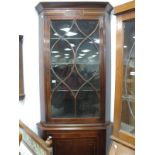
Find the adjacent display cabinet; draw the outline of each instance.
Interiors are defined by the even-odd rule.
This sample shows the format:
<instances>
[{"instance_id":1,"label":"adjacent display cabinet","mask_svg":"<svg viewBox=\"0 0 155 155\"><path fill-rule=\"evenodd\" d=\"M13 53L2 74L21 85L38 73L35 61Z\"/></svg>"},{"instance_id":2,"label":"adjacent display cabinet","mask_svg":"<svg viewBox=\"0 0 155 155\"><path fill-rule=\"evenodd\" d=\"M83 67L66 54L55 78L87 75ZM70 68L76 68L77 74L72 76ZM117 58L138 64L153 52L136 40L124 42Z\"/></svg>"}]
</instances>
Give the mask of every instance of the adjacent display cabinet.
<instances>
[{"instance_id":1,"label":"adjacent display cabinet","mask_svg":"<svg viewBox=\"0 0 155 155\"><path fill-rule=\"evenodd\" d=\"M109 125L110 105L110 13L112 9L111 5L106 2L45 2L40 2L36 8L39 14L40 38L40 86L41 108L41 121L38 125L43 137L47 138L49 135L53 137L53 150L55 155L106 155L106 130Z\"/></svg>"},{"instance_id":2,"label":"adjacent display cabinet","mask_svg":"<svg viewBox=\"0 0 155 155\"><path fill-rule=\"evenodd\" d=\"M117 20L116 47L116 79L115 100L115 106L114 121L113 136L113 140L122 144L134 150L135 138L135 84L135 3L136 2L132 1L120 6L119 6L115 8L115 12Z\"/></svg>"}]
</instances>

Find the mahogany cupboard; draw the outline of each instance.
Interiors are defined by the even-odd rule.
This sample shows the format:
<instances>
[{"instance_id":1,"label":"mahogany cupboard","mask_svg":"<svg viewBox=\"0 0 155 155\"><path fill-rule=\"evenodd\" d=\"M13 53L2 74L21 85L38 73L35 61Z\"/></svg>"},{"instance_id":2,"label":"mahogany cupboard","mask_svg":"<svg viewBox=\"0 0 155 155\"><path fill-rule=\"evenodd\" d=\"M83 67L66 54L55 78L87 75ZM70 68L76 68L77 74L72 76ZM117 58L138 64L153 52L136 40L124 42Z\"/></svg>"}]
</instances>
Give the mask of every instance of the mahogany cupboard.
<instances>
[{"instance_id":1,"label":"mahogany cupboard","mask_svg":"<svg viewBox=\"0 0 155 155\"><path fill-rule=\"evenodd\" d=\"M40 38L39 42L40 48L40 83L41 121L38 125L43 137L52 136L53 138L53 151L55 155L106 155L106 149L107 129L109 125L110 105L110 13L112 9L111 5L106 2L66 2L62 3L56 2L41 2L36 6L39 16Z\"/></svg>"},{"instance_id":2,"label":"mahogany cupboard","mask_svg":"<svg viewBox=\"0 0 155 155\"><path fill-rule=\"evenodd\" d=\"M135 1L132 1L116 7L115 7L114 11L116 16L117 23L116 42L116 78L115 99L114 121L113 134L112 138L115 142L113 144L119 147L122 153L122 149L127 154L132 155L134 154L135 142ZM118 148L116 152L120 150ZM124 153L120 154L121 155Z\"/></svg>"}]
</instances>

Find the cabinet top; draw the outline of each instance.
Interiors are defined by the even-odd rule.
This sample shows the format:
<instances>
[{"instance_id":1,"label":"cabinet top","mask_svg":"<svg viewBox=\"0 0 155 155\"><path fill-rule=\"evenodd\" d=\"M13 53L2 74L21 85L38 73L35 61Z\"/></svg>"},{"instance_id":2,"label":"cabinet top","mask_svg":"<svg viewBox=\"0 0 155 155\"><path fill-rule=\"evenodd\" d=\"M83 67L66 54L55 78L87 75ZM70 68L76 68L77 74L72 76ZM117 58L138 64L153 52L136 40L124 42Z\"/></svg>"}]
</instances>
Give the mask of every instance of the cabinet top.
<instances>
[{"instance_id":1,"label":"cabinet top","mask_svg":"<svg viewBox=\"0 0 155 155\"><path fill-rule=\"evenodd\" d=\"M44 11L47 10L58 8L102 8L106 10L106 12L109 12L109 14L112 9L113 8L109 2L40 2L36 7L36 9L39 14Z\"/></svg>"},{"instance_id":2,"label":"cabinet top","mask_svg":"<svg viewBox=\"0 0 155 155\"><path fill-rule=\"evenodd\" d=\"M135 10L135 1L133 1L135 0L128 2L121 5L115 7L114 10L114 14L117 15L130 11Z\"/></svg>"}]
</instances>

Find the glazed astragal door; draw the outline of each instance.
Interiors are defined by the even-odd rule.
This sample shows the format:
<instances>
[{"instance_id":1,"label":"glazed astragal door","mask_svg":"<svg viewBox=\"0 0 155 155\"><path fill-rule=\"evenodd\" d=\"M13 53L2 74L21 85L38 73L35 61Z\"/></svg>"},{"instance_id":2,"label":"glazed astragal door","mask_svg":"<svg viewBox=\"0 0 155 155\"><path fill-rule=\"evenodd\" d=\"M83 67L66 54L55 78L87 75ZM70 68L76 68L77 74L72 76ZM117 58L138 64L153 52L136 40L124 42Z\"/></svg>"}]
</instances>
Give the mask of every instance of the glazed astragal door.
<instances>
[{"instance_id":1,"label":"glazed astragal door","mask_svg":"<svg viewBox=\"0 0 155 155\"><path fill-rule=\"evenodd\" d=\"M104 95L101 96L101 89L103 86L104 77L100 78L100 73L102 72L104 61L103 62L104 54L103 48L101 45L101 41L103 41L103 30L102 32L103 23L102 19L97 18L93 19L86 19L86 17L83 19L65 19L61 20L57 19L49 19L50 43L50 78L50 100L51 103L48 110L50 115L49 115L52 119L65 118L74 118L72 119L81 118L88 118L101 119L101 115L103 115L101 108L101 104L104 100Z\"/></svg>"},{"instance_id":2,"label":"glazed astragal door","mask_svg":"<svg viewBox=\"0 0 155 155\"><path fill-rule=\"evenodd\" d=\"M115 138L119 139L119 141L132 148L134 148L135 140L134 133L135 135L135 13L136 12L132 11L117 16L117 38L116 69L116 79L115 100L115 109L114 124L114 128L113 133Z\"/></svg>"},{"instance_id":3,"label":"glazed astragal door","mask_svg":"<svg viewBox=\"0 0 155 155\"><path fill-rule=\"evenodd\" d=\"M124 34L124 42L123 46L124 50L123 59L123 79L122 84L123 82L122 91L122 103L121 122L121 130L122 130L129 133L130 134L134 135L135 133L135 21L136 20L132 19L123 22Z\"/></svg>"}]
</instances>

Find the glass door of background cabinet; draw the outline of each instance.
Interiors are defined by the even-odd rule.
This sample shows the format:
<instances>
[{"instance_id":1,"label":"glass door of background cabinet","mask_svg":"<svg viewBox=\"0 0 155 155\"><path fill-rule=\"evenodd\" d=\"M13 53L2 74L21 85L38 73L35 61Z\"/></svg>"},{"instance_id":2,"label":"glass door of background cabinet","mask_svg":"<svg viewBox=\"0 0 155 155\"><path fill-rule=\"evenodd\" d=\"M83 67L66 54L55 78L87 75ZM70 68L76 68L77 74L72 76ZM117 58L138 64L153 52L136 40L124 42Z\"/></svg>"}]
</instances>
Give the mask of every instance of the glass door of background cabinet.
<instances>
[{"instance_id":1,"label":"glass door of background cabinet","mask_svg":"<svg viewBox=\"0 0 155 155\"><path fill-rule=\"evenodd\" d=\"M116 7L115 11L116 13L117 19L116 44L116 72L115 103L114 120L113 135L113 139L122 143L134 149L135 139L135 85L135 16L134 5L134 1L129 3L123 4L130 10L122 10L122 7ZM117 11L120 10L121 12Z\"/></svg>"},{"instance_id":2,"label":"glass door of background cabinet","mask_svg":"<svg viewBox=\"0 0 155 155\"><path fill-rule=\"evenodd\" d=\"M135 21L136 20L132 19L123 22L124 35L123 52L123 79L122 84L123 82L122 91L122 104L121 121L121 130L122 130L134 135L135 133Z\"/></svg>"}]
</instances>

